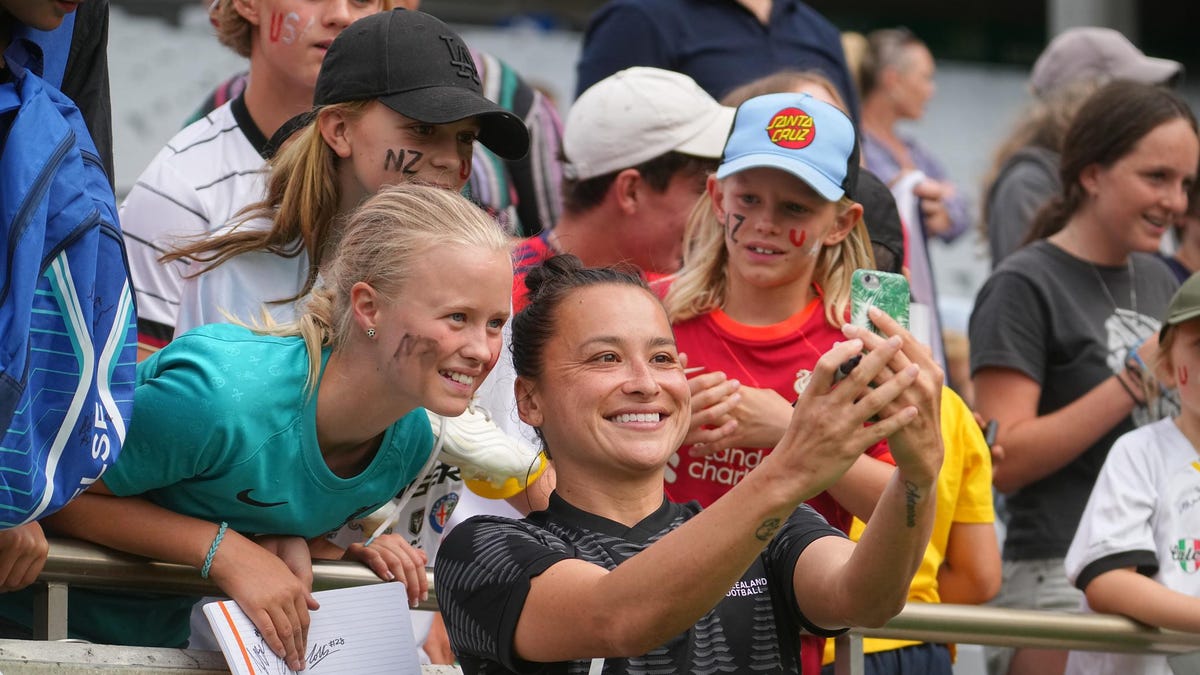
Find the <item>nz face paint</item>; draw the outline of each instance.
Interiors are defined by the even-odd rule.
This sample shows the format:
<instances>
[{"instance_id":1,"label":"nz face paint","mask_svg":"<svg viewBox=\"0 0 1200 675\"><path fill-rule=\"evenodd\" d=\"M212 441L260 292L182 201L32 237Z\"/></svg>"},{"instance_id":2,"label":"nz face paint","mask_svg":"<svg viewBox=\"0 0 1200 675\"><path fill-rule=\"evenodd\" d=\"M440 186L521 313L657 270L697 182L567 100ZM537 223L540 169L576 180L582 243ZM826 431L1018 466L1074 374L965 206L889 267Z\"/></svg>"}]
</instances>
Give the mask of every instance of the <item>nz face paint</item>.
<instances>
[{"instance_id":1,"label":"nz face paint","mask_svg":"<svg viewBox=\"0 0 1200 675\"><path fill-rule=\"evenodd\" d=\"M388 149L386 154L383 168L386 171L397 171L407 175L412 175L418 172L417 165L424 153L416 150L406 149L397 149L399 150Z\"/></svg>"},{"instance_id":2,"label":"nz face paint","mask_svg":"<svg viewBox=\"0 0 1200 675\"><path fill-rule=\"evenodd\" d=\"M392 357L397 360L403 357L410 357L416 354L423 354L427 352L435 351L437 347L437 341L432 338L408 333L405 333Z\"/></svg>"},{"instance_id":3,"label":"nz face paint","mask_svg":"<svg viewBox=\"0 0 1200 675\"><path fill-rule=\"evenodd\" d=\"M789 240L793 246L799 248L803 246L807 237L807 232L804 230L798 230L794 228L789 230Z\"/></svg>"},{"instance_id":4,"label":"nz face paint","mask_svg":"<svg viewBox=\"0 0 1200 675\"><path fill-rule=\"evenodd\" d=\"M1189 377L1188 371L1186 366L1179 366L1177 370L1177 379L1180 385L1187 385Z\"/></svg>"},{"instance_id":5,"label":"nz face paint","mask_svg":"<svg viewBox=\"0 0 1200 675\"><path fill-rule=\"evenodd\" d=\"M745 219L743 215L735 213L731 213L727 215L725 224L729 232L730 241L735 244L738 244L737 234L744 223Z\"/></svg>"}]
</instances>

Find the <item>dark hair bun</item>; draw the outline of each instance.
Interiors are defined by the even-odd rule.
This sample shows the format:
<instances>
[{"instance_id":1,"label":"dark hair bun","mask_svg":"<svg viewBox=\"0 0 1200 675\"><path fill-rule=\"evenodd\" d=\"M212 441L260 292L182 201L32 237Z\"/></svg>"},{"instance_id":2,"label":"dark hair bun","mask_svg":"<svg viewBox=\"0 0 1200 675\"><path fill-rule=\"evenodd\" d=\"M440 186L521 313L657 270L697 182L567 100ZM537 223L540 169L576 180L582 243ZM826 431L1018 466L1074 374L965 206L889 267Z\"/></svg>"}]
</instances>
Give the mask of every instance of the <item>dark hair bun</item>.
<instances>
[{"instance_id":1,"label":"dark hair bun","mask_svg":"<svg viewBox=\"0 0 1200 675\"><path fill-rule=\"evenodd\" d=\"M560 283L574 278L585 268L582 262L577 256L570 254L559 254L551 257L529 270L525 277L525 284L531 301L535 299L548 287L553 287Z\"/></svg>"}]
</instances>

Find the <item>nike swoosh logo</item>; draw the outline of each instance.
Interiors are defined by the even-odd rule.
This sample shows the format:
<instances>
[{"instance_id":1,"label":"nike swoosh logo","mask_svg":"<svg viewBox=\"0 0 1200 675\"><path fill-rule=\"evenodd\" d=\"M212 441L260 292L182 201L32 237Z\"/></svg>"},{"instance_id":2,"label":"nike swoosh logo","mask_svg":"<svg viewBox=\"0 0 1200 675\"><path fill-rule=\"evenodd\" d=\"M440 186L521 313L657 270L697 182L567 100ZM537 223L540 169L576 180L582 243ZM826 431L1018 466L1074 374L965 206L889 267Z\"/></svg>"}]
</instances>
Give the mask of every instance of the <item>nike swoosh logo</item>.
<instances>
[{"instance_id":1,"label":"nike swoosh logo","mask_svg":"<svg viewBox=\"0 0 1200 675\"><path fill-rule=\"evenodd\" d=\"M287 503L286 501L276 502L262 502L249 497L253 488L243 490L236 495L237 500L246 504L257 507L265 508L283 505Z\"/></svg>"}]
</instances>

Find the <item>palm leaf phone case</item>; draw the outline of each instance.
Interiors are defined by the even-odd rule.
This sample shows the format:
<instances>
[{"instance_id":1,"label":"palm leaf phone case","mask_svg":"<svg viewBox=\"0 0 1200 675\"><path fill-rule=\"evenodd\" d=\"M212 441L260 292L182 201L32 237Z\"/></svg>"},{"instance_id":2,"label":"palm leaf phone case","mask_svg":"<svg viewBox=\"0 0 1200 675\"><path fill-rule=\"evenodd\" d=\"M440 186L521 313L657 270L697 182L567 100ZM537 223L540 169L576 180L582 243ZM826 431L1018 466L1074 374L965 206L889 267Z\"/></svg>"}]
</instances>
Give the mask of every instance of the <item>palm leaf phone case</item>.
<instances>
[{"instance_id":1,"label":"palm leaf phone case","mask_svg":"<svg viewBox=\"0 0 1200 675\"><path fill-rule=\"evenodd\" d=\"M882 334L867 318L867 312L870 307L877 307L893 318L907 330L909 326L910 289L907 279L899 274L862 269L853 271L851 286L851 323L868 328L877 334Z\"/></svg>"}]
</instances>

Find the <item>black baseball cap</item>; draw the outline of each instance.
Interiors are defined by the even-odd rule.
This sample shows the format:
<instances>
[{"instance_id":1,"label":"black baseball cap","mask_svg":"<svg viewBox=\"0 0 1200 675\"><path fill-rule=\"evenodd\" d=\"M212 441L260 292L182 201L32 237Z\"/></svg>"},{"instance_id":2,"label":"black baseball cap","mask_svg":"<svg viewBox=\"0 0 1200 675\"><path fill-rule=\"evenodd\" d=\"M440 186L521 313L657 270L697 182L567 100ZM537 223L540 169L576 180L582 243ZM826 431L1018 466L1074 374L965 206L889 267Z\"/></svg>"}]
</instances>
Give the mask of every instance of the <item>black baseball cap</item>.
<instances>
[{"instance_id":1,"label":"black baseball cap","mask_svg":"<svg viewBox=\"0 0 1200 675\"><path fill-rule=\"evenodd\" d=\"M268 147L275 150L296 131L312 122L317 107L336 103L375 99L402 115L425 123L445 124L476 116L480 124L479 141L502 158L512 160L522 159L527 153L530 141L528 129L519 117L488 99L482 93L481 81L470 52L460 36L437 18L423 12L397 8L359 19L340 33L330 46L323 61L314 92L314 110L289 120L271 139Z\"/></svg>"},{"instance_id":2,"label":"black baseball cap","mask_svg":"<svg viewBox=\"0 0 1200 675\"><path fill-rule=\"evenodd\" d=\"M863 206L863 218L872 244L881 247L892 255L892 265L878 267L882 271L900 273L904 260L904 233L902 223L893 194L886 184L872 172L866 169L861 169L857 176L854 199ZM882 262L877 257L877 264Z\"/></svg>"}]
</instances>

